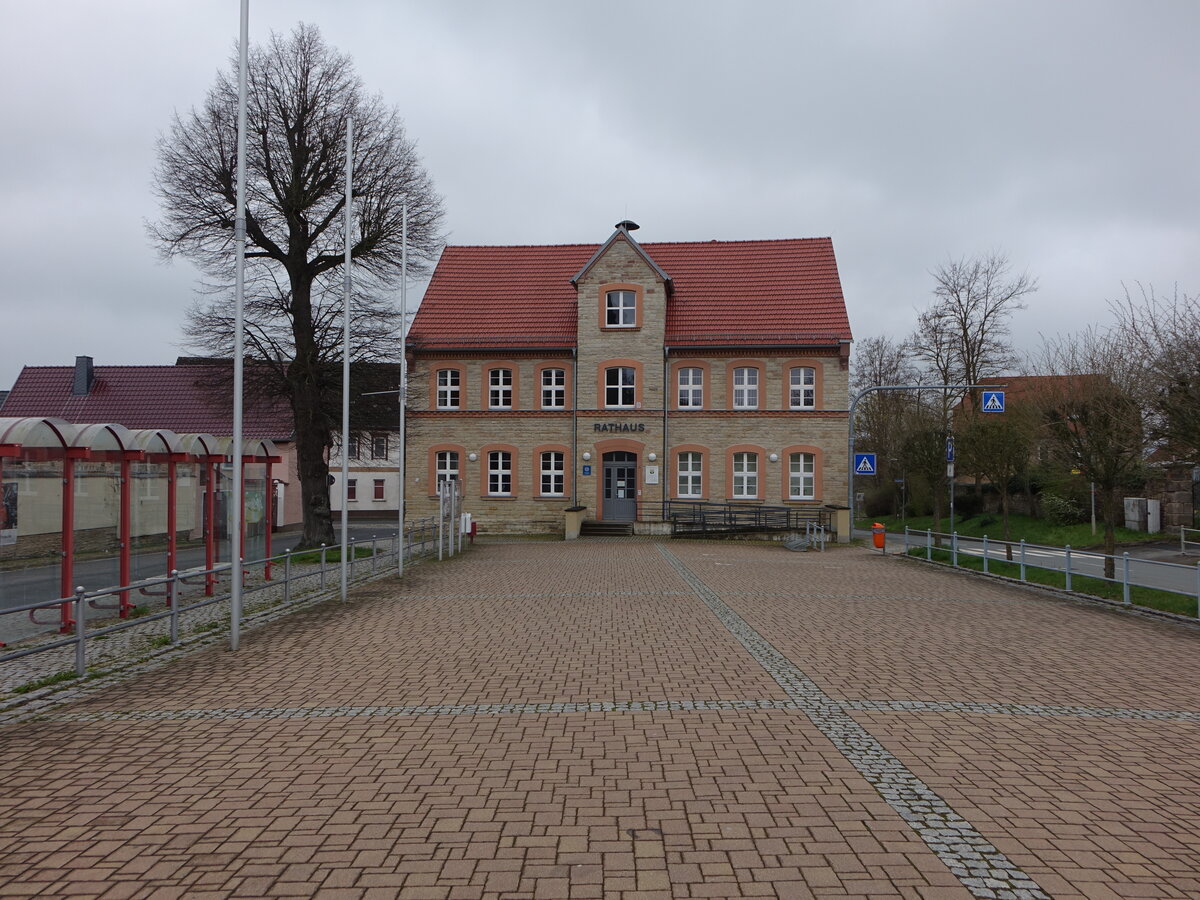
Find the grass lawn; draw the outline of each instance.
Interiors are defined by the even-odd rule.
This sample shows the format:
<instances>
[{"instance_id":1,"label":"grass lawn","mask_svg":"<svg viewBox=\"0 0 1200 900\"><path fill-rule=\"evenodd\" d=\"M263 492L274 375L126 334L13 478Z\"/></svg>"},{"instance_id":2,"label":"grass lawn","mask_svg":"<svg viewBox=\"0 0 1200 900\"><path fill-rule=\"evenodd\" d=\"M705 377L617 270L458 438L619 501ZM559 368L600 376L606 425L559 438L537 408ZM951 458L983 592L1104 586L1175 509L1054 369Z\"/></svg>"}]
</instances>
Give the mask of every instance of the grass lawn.
<instances>
[{"instance_id":1,"label":"grass lawn","mask_svg":"<svg viewBox=\"0 0 1200 900\"><path fill-rule=\"evenodd\" d=\"M1100 548L1103 542L1103 526L1098 522L1096 535L1092 535L1090 523L1074 525L1055 525L1046 521L1021 515L1011 515L1010 520L1010 540L1017 541L1023 539L1028 543L1059 547L1069 545L1073 548ZM986 535L990 538L1001 540L1003 533L1003 523L999 514L986 513L963 520L956 516L954 530L963 536L980 537ZM903 532L905 524L911 529L925 531L932 527L932 516L910 517L902 521L898 516L888 516L873 520L859 519L855 528L869 528L874 520L887 526L889 532ZM1165 533L1151 534L1116 528L1117 543L1152 542L1170 540L1171 536ZM948 532L948 517L942 516L941 531Z\"/></svg>"},{"instance_id":2,"label":"grass lawn","mask_svg":"<svg viewBox=\"0 0 1200 900\"><path fill-rule=\"evenodd\" d=\"M1138 586L1130 586L1130 598L1133 605L1194 617L1198 614L1196 597ZM1123 586L1103 579L1073 574L1071 591L1120 602L1123 598ZM1026 566L1026 582L1058 588L1066 588L1065 572L1035 568ZM1020 578L1020 564L989 558L988 573L1016 579ZM981 558L959 553L959 567L983 572L983 562ZM933 549L931 555L932 561L948 565L952 563L949 550ZM926 547L910 548L909 556L926 559Z\"/></svg>"}]
</instances>

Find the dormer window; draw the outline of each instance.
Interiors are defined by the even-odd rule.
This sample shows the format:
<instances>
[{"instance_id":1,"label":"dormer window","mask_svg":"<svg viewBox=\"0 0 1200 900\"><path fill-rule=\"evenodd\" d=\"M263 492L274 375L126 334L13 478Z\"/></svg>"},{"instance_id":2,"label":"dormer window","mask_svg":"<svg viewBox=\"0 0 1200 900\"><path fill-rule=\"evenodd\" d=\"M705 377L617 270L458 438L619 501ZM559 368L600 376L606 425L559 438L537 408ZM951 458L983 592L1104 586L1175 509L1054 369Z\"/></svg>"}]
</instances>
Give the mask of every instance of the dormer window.
<instances>
[{"instance_id":1,"label":"dormer window","mask_svg":"<svg viewBox=\"0 0 1200 900\"><path fill-rule=\"evenodd\" d=\"M614 290L606 292L606 326L610 328L634 328L637 324L637 318L636 293L631 290Z\"/></svg>"}]
</instances>

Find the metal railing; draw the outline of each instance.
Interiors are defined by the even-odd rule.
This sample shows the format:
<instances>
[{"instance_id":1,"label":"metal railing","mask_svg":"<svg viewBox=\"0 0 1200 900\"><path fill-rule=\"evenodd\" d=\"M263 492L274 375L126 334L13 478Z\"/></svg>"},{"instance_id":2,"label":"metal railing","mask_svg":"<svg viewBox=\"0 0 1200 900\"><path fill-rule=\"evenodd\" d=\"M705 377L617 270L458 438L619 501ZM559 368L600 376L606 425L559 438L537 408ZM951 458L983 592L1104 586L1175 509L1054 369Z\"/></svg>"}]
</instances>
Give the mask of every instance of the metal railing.
<instances>
[{"instance_id":1,"label":"metal railing","mask_svg":"<svg viewBox=\"0 0 1200 900\"><path fill-rule=\"evenodd\" d=\"M1081 551L1068 545L1058 547L1018 541L995 540L986 535L980 538L937 532L912 529L906 526L903 534L905 555L923 556L927 561L933 561L935 554L948 556L951 567L963 567L965 558L979 560L983 574L1001 575L997 567L1015 567L1017 581L1028 582L1028 569L1062 573L1065 590L1077 590L1079 579L1092 579L1121 586L1121 601L1124 606L1142 605L1133 603L1133 588L1144 588L1194 598L1196 602L1195 615L1200 619L1200 560L1196 565L1133 557L1127 552L1109 555L1089 550ZM1106 575L1107 560L1112 560L1113 576Z\"/></svg>"},{"instance_id":2,"label":"metal railing","mask_svg":"<svg viewBox=\"0 0 1200 900\"><path fill-rule=\"evenodd\" d=\"M1180 554L1196 553L1200 554L1200 528L1190 528L1180 525ZM1191 534L1191 538L1187 537Z\"/></svg>"},{"instance_id":3,"label":"metal railing","mask_svg":"<svg viewBox=\"0 0 1200 900\"><path fill-rule=\"evenodd\" d=\"M178 645L182 619L205 608L230 602L229 592L207 597L204 593L212 578L230 572L229 562L210 568L194 568L118 586L87 590L80 586L72 597L13 605L0 610L0 616L28 613L69 604L75 622L69 634L0 652L0 665L68 647L74 647L74 673L81 678L87 671L88 643L157 622L167 621L163 644ZM244 563L243 597L248 598L243 618L336 595L340 562L338 548L323 545L317 550L291 551ZM399 535L348 542L347 573L349 583L362 582L395 572L395 565L387 566L403 548L405 562L439 554L437 516L407 522L402 543ZM97 618L114 607L97 601L135 592L148 599L131 618L101 623ZM221 626L224 620L213 617L192 629L207 631ZM268 590L275 594L257 606L249 599Z\"/></svg>"},{"instance_id":4,"label":"metal railing","mask_svg":"<svg viewBox=\"0 0 1200 900\"><path fill-rule=\"evenodd\" d=\"M661 519L671 523L673 535L712 535L761 532L791 532L804 533L815 525L828 531L831 521L831 511L821 508L802 508L753 504L719 503L696 501L669 500L660 503Z\"/></svg>"}]
</instances>

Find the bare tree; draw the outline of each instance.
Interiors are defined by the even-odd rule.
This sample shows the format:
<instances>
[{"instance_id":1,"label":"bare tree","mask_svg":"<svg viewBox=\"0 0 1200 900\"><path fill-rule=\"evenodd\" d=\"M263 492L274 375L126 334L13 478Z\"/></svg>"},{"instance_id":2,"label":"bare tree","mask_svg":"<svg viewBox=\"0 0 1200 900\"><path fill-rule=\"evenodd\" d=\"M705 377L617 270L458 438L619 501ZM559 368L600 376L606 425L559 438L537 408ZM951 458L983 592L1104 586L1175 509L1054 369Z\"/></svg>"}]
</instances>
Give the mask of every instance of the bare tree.
<instances>
[{"instance_id":1,"label":"bare tree","mask_svg":"<svg viewBox=\"0 0 1200 900\"><path fill-rule=\"evenodd\" d=\"M1119 334L1132 357L1142 364L1145 376L1140 382L1153 438L1164 444L1179 457L1200 463L1200 299L1176 291L1171 298L1157 296L1152 288L1139 285L1141 297L1136 300L1126 288L1124 300L1111 305L1119 323Z\"/></svg>"},{"instance_id":2,"label":"bare tree","mask_svg":"<svg viewBox=\"0 0 1200 900\"><path fill-rule=\"evenodd\" d=\"M1077 335L1047 340L1035 362L1040 374L1047 375L1029 395L1042 412L1047 448L1064 469L1077 469L1084 478L1095 483L1104 529L1105 577L1114 577L1115 528L1123 518L1122 490L1140 485L1148 442L1143 409L1137 398L1141 367L1139 361L1131 359L1119 335L1093 328Z\"/></svg>"},{"instance_id":3,"label":"bare tree","mask_svg":"<svg viewBox=\"0 0 1200 900\"><path fill-rule=\"evenodd\" d=\"M1009 320L1013 312L1025 308L1022 298L1037 290L1036 280L1027 274L1012 275L1009 259L1004 254L992 253L983 257L947 261L934 271L934 301L919 317L917 330L911 340L916 356L945 383L977 384L983 378L1001 374L1014 363Z\"/></svg>"},{"instance_id":4,"label":"bare tree","mask_svg":"<svg viewBox=\"0 0 1200 900\"><path fill-rule=\"evenodd\" d=\"M856 408L855 433L865 446L877 453L878 466L875 493L884 496L890 504L895 500L895 476L904 471L902 447L908 431L915 426L913 413L919 401L915 393L883 391L865 395ZM907 346L886 336L876 336L857 342L852 368L851 388L853 395L867 388L888 385L915 384L919 379L919 372L913 364Z\"/></svg>"},{"instance_id":5,"label":"bare tree","mask_svg":"<svg viewBox=\"0 0 1200 900\"><path fill-rule=\"evenodd\" d=\"M399 315L388 298L400 276L402 207L408 205L409 268L415 275L427 270L441 246L442 204L395 109L366 94L349 57L325 45L316 27L300 24L287 36L273 35L265 46L250 47L248 76L246 333L248 354L263 364L247 367L265 380L256 387L286 395L293 409L304 518L303 546L332 543L327 454L340 417L342 265L345 244L350 241L355 283L352 359L364 361L398 358ZM185 333L204 352L227 355L232 347L235 194L236 188L237 61L219 75L202 108L174 118L168 135L160 138L155 181L163 218L150 226L151 235L166 257L188 257L210 279L209 297L192 307ZM348 119L354 118L354 234L344 234L345 138Z\"/></svg>"}]
</instances>

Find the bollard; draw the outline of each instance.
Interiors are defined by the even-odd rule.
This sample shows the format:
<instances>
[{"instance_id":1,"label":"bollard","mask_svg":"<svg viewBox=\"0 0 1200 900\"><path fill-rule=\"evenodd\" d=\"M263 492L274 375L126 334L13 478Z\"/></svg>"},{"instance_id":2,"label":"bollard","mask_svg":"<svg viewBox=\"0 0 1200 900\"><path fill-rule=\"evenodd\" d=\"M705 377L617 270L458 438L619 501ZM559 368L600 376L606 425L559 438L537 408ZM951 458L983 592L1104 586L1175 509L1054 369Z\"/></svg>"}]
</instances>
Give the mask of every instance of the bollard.
<instances>
[{"instance_id":1,"label":"bollard","mask_svg":"<svg viewBox=\"0 0 1200 900\"><path fill-rule=\"evenodd\" d=\"M320 586L323 591L326 587L326 545L322 542L320 552Z\"/></svg>"},{"instance_id":2,"label":"bollard","mask_svg":"<svg viewBox=\"0 0 1200 900\"><path fill-rule=\"evenodd\" d=\"M908 557L909 551L909 526L905 525L904 532L904 555Z\"/></svg>"},{"instance_id":3,"label":"bollard","mask_svg":"<svg viewBox=\"0 0 1200 900\"><path fill-rule=\"evenodd\" d=\"M170 575L169 600L171 613L170 620L170 639L172 644L178 643L178 594L179 574L177 569L172 569Z\"/></svg>"},{"instance_id":4,"label":"bollard","mask_svg":"<svg viewBox=\"0 0 1200 900\"><path fill-rule=\"evenodd\" d=\"M1020 581L1026 581L1026 550L1025 539L1020 539Z\"/></svg>"},{"instance_id":5,"label":"bollard","mask_svg":"<svg viewBox=\"0 0 1200 900\"><path fill-rule=\"evenodd\" d=\"M82 678L86 672L86 612L85 589L81 586L77 586L75 592L76 620L75 624L76 630L76 674Z\"/></svg>"},{"instance_id":6,"label":"bollard","mask_svg":"<svg viewBox=\"0 0 1200 900\"><path fill-rule=\"evenodd\" d=\"M283 603L286 604L290 601L291 575L291 549L285 550L284 565L284 588Z\"/></svg>"},{"instance_id":7,"label":"bollard","mask_svg":"<svg viewBox=\"0 0 1200 900\"><path fill-rule=\"evenodd\" d=\"M1065 589L1069 591L1072 589L1071 552L1071 547L1068 543L1065 547Z\"/></svg>"},{"instance_id":8,"label":"bollard","mask_svg":"<svg viewBox=\"0 0 1200 900\"><path fill-rule=\"evenodd\" d=\"M373 574L376 570L377 541L376 535L372 535L371 542L372 540L372 557L371 570Z\"/></svg>"},{"instance_id":9,"label":"bollard","mask_svg":"<svg viewBox=\"0 0 1200 900\"><path fill-rule=\"evenodd\" d=\"M1123 603L1128 608L1131 604L1131 596L1129 574L1130 558L1128 552L1123 552Z\"/></svg>"},{"instance_id":10,"label":"bollard","mask_svg":"<svg viewBox=\"0 0 1200 900\"><path fill-rule=\"evenodd\" d=\"M927 561L931 561L932 555L932 530L926 530L926 557Z\"/></svg>"},{"instance_id":11,"label":"bollard","mask_svg":"<svg viewBox=\"0 0 1200 900\"><path fill-rule=\"evenodd\" d=\"M1200 562L1198 560L1196 570L1196 585L1197 607L1197 618L1200 618Z\"/></svg>"},{"instance_id":12,"label":"bollard","mask_svg":"<svg viewBox=\"0 0 1200 900\"><path fill-rule=\"evenodd\" d=\"M347 551L349 558L347 565L348 576L349 580L353 580L354 576L354 569L356 554L355 541L352 539L347 542Z\"/></svg>"},{"instance_id":13,"label":"bollard","mask_svg":"<svg viewBox=\"0 0 1200 900\"><path fill-rule=\"evenodd\" d=\"M984 534L982 540L983 570L984 574L990 574L989 569L988 544L988 536Z\"/></svg>"},{"instance_id":14,"label":"bollard","mask_svg":"<svg viewBox=\"0 0 1200 900\"><path fill-rule=\"evenodd\" d=\"M957 568L958 565L958 532L953 532L951 536L951 545L952 565Z\"/></svg>"}]
</instances>

